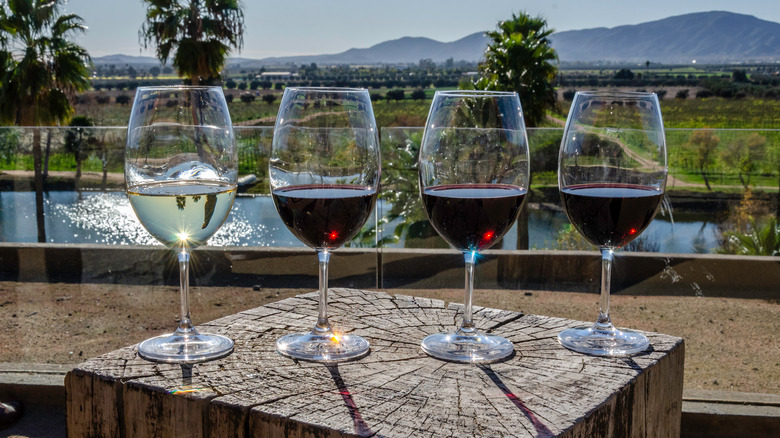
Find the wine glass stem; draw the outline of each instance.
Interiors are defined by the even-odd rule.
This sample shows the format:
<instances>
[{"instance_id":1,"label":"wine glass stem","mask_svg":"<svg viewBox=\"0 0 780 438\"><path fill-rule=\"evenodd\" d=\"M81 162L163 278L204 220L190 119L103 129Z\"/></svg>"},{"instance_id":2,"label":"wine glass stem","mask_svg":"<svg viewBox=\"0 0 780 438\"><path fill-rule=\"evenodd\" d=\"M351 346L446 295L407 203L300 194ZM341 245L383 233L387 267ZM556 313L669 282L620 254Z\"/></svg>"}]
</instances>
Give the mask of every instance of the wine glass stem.
<instances>
[{"instance_id":1,"label":"wine glass stem","mask_svg":"<svg viewBox=\"0 0 780 438\"><path fill-rule=\"evenodd\" d=\"M190 296L189 285L189 272L190 250L185 247L180 250L178 254L180 277L180 295L181 305L180 312L181 318L178 326L176 332L181 335L187 335L196 334L190 318L190 307L189 300Z\"/></svg>"},{"instance_id":2,"label":"wine glass stem","mask_svg":"<svg viewBox=\"0 0 780 438\"><path fill-rule=\"evenodd\" d=\"M317 253L319 261L319 294L318 319L314 331L318 333L327 333L331 331L331 327L328 320L327 311L328 279L328 269L330 254L330 252L326 250L318 250Z\"/></svg>"},{"instance_id":3,"label":"wine glass stem","mask_svg":"<svg viewBox=\"0 0 780 438\"><path fill-rule=\"evenodd\" d=\"M465 266L465 282L464 305L464 313L462 322L459 331L465 334L471 334L477 332L473 325L472 316L473 294L474 274L474 270L476 262L476 252L472 251L464 252Z\"/></svg>"},{"instance_id":4,"label":"wine glass stem","mask_svg":"<svg viewBox=\"0 0 780 438\"><path fill-rule=\"evenodd\" d=\"M613 250L609 248L601 248L602 264L600 302L599 316L598 318L597 325L611 328L612 326L611 320L609 316L611 280L611 274L613 259Z\"/></svg>"}]
</instances>

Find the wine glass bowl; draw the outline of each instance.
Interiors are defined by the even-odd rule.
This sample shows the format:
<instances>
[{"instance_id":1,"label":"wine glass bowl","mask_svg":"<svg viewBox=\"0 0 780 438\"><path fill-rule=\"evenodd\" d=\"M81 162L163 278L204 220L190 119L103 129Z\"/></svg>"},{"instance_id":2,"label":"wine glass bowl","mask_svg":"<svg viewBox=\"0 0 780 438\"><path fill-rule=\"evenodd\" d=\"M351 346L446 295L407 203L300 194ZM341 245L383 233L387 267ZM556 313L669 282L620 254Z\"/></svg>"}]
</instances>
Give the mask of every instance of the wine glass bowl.
<instances>
[{"instance_id":1,"label":"wine glass bowl","mask_svg":"<svg viewBox=\"0 0 780 438\"><path fill-rule=\"evenodd\" d=\"M320 287L319 312L317 322L311 331L286 335L277 340L277 351L286 356L312 361L335 362L360 358L369 352L369 342L357 335L340 333L331 326L327 313L328 265L331 253L355 237L372 213L376 200L381 166L377 128L368 92L363 89L302 87L285 89L277 118L269 167L271 192L276 209L288 229L302 242L317 252L319 263Z\"/></svg>"},{"instance_id":2,"label":"wine glass bowl","mask_svg":"<svg viewBox=\"0 0 780 438\"><path fill-rule=\"evenodd\" d=\"M500 336L483 334L477 330L472 320L473 276L479 252L495 245L509 230L521 211L527 192L530 172L527 140L520 102L516 92L460 91L436 91L423 135L419 160L420 192L428 218L437 233L452 246L462 252L466 265L466 281L463 318L459 328L453 333L439 333L428 336L421 343L422 350L433 357L458 362L492 362L509 356L514 350L512 342Z\"/></svg>"},{"instance_id":3,"label":"wine glass bowl","mask_svg":"<svg viewBox=\"0 0 780 438\"><path fill-rule=\"evenodd\" d=\"M181 294L180 322L175 332L146 340L137 345L140 357L156 361L178 363L194 363L223 357L233 350L233 341L222 335L200 333L191 323L189 307L189 263L191 251L204 244L222 226L230 211L236 194L237 164L236 145L229 114L222 90L218 87L175 86L171 87L138 87L129 122L125 155L125 176L128 198L137 217L146 230L159 241L176 252L179 263Z\"/></svg>"},{"instance_id":4,"label":"wine glass bowl","mask_svg":"<svg viewBox=\"0 0 780 438\"><path fill-rule=\"evenodd\" d=\"M653 93L629 92L578 92L574 98L564 131L559 158L559 187L564 208L571 223L584 238L600 249L602 257L602 275L600 308L598 320L593 326L568 329L558 335L559 342L565 347L578 352L602 356L617 356L634 354L646 350L649 345L648 339L640 333L618 329L612 324L609 312L609 298L613 253L637 238L650 223L658 210L665 189L667 170L665 135L657 96Z\"/></svg>"}]
</instances>

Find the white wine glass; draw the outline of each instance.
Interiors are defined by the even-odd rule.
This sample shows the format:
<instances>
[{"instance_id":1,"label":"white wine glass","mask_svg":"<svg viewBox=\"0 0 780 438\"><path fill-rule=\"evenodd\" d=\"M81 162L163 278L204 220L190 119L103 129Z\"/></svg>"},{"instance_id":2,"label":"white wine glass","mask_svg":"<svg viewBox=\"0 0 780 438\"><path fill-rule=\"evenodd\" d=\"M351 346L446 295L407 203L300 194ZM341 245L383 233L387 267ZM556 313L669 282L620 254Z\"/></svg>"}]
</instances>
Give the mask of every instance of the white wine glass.
<instances>
[{"instance_id":1,"label":"white wine glass","mask_svg":"<svg viewBox=\"0 0 780 438\"><path fill-rule=\"evenodd\" d=\"M193 325L190 317L189 264L192 250L204 244L224 223L232 207L237 188L237 150L230 117L222 89L218 87L173 86L169 87L141 87L137 89L128 126L125 160L125 178L128 197L136 216L149 233L177 254L180 277L180 322L174 332L143 341L138 346L138 354L145 359L175 363L194 363L224 357L233 350L233 341L223 335L200 333Z\"/></svg>"},{"instance_id":2,"label":"white wine glass","mask_svg":"<svg viewBox=\"0 0 780 438\"><path fill-rule=\"evenodd\" d=\"M332 327L327 314L328 276L328 265L331 253L355 237L372 213L376 200L381 168L378 134L368 91L363 89L302 87L285 89L276 121L269 169L272 197L280 217L291 232L302 242L316 251L319 262L319 298L317 322L311 331L286 335L277 340L277 349L282 355L311 361L336 362L360 358L369 352L369 342L358 335L340 332Z\"/></svg>"},{"instance_id":3,"label":"white wine glass","mask_svg":"<svg viewBox=\"0 0 780 438\"><path fill-rule=\"evenodd\" d=\"M471 91L436 91L424 130L419 159L419 173L421 197L429 220L440 236L463 254L466 264L464 310L460 327L454 333L438 333L427 336L420 345L427 354L441 359L459 362L488 363L510 356L514 349L510 341L500 336L481 333L476 327L472 318L474 271L480 252L494 246L513 225L523 206L528 188L530 171L527 136L519 98L515 92Z\"/></svg>"},{"instance_id":4,"label":"white wine glass","mask_svg":"<svg viewBox=\"0 0 780 438\"><path fill-rule=\"evenodd\" d=\"M609 312L610 283L614 252L637 238L650 223L658 210L666 186L667 168L665 135L658 98L653 92L578 92L573 100L566 124L559 156L559 187L564 208L571 222L581 235L600 250L602 259L600 306L597 322L591 326L567 329L558 335L559 342L566 348L583 353L601 356L622 356L642 352L650 346L647 337L638 332L618 329L612 323Z\"/></svg>"}]
</instances>

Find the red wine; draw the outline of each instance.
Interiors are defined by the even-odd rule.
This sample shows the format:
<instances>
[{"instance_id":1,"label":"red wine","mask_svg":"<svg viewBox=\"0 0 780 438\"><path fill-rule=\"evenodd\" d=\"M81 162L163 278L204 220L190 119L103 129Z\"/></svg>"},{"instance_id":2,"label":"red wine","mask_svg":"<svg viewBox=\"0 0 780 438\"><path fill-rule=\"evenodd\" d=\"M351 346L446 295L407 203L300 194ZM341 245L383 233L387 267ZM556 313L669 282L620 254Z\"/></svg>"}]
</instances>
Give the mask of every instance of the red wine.
<instances>
[{"instance_id":1,"label":"red wine","mask_svg":"<svg viewBox=\"0 0 780 438\"><path fill-rule=\"evenodd\" d=\"M496 184L460 184L458 185L444 185L429 187L422 192L422 197L430 222L436 230L449 244L462 251L478 251L489 248L506 233L518 216L526 194L526 190L516 186Z\"/></svg>"},{"instance_id":2,"label":"red wine","mask_svg":"<svg viewBox=\"0 0 780 438\"><path fill-rule=\"evenodd\" d=\"M571 222L585 238L595 245L600 247L621 248L639 236L652 220L658 208L663 192L655 188L640 185L599 183L569 186L561 190L562 199L568 216Z\"/></svg>"},{"instance_id":3,"label":"red wine","mask_svg":"<svg viewBox=\"0 0 780 438\"><path fill-rule=\"evenodd\" d=\"M376 197L376 190L364 186L334 185L323 184L285 187L273 190L271 194L280 217L293 234L305 244L316 249L331 249L338 248L351 239L358 233L372 212Z\"/></svg>"}]
</instances>

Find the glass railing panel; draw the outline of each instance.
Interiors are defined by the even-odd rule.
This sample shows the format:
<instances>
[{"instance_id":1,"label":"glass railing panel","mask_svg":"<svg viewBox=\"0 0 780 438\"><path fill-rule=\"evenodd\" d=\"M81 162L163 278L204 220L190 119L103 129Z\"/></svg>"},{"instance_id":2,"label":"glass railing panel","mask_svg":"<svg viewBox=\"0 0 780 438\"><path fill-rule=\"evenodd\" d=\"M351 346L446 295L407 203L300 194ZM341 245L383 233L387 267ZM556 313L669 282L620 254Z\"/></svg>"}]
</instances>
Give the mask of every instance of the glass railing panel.
<instances>
[{"instance_id":1,"label":"glass railing panel","mask_svg":"<svg viewBox=\"0 0 780 438\"><path fill-rule=\"evenodd\" d=\"M171 329L177 309L177 277L171 254L149 236L136 220L124 193L123 162L125 127L103 128L0 128L0 314L6 336L1 336L5 361L73 363ZM686 337L686 386L690 388L780 393L772 373L772 334L780 311L777 304L780 263L772 253L770 221L777 216L780 167L780 130L714 130L668 129L667 134L670 172L665 206L637 243L618 253L613 280L616 324ZM594 317L598 297L563 292L596 292L599 284L598 255L571 227L561 205L557 188L557 156L562 131L559 127L528 129L533 174L531 192L525 213L494 250L487 251L478 263L476 304L588 320ZM193 313L198 323L318 287L314 253L295 239L280 220L269 195L267 168L273 134L272 127L236 127L241 183L240 194L228 221L205 249L196 251L193 275L195 290ZM461 302L463 282L463 259L430 228L420 202L416 164L423 128L380 128L383 164L382 185L375 213L359 236L332 258L331 285L345 287L382 288ZM42 169L47 171L40 201L36 200L34 164L35 142L40 146ZM41 216L46 245L37 245Z\"/></svg>"}]
</instances>

